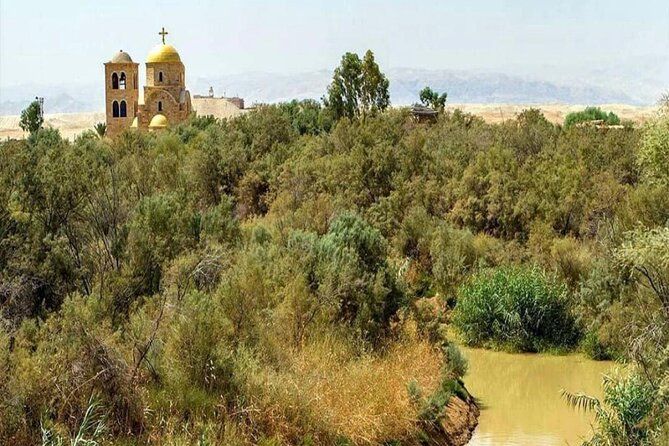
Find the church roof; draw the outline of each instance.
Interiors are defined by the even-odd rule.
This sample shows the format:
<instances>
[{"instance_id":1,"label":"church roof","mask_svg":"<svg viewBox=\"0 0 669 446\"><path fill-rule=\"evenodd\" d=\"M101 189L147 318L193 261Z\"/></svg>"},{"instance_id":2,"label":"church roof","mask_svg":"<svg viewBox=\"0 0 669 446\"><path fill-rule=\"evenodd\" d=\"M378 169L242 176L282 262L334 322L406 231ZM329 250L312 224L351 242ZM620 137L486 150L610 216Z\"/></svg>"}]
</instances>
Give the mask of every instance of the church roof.
<instances>
[{"instance_id":1,"label":"church roof","mask_svg":"<svg viewBox=\"0 0 669 446\"><path fill-rule=\"evenodd\" d=\"M149 126L150 129L163 128L167 127L168 123L167 119L164 115L160 114L156 114L151 120Z\"/></svg>"},{"instance_id":2,"label":"church roof","mask_svg":"<svg viewBox=\"0 0 669 446\"><path fill-rule=\"evenodd\" d=\"M175 48L171 45L167 44L159 44L151 50L149 54L147 59L147 63L153 63L176 62L181 62L179 54Z\"/></svg>"},{"instance_id":3,"label":"church roof","mask_svg":"<svg viewBox=\"0 0 669 446\"><path fill-rule=\"evenodd\" d=\"M122 50L118 51L120 52L114 54L110 61L110 62L115 63L131 63L133 62L129 54L125 52Z\"/></svg>"}]
</instances>

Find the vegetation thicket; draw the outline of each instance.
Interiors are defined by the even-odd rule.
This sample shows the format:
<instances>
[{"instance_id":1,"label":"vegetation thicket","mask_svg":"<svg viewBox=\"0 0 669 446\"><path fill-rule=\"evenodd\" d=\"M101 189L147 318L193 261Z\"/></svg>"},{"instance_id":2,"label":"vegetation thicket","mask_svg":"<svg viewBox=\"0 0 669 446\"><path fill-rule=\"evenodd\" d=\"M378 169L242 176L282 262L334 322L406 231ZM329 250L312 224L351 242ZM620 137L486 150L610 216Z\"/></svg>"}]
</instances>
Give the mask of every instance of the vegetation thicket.
<instances>
[{"instance_id":1,"label":"vegetation thicket","mask_svg":"<svg viewBox=\"0 0 669 446\"><path fill-rule=\"evenodd\" d=\"M481 273L473 276L469 283L461 287L453 317L453 323L460 331L465 342L470 345L481 346L488 344L506 346L513 350L536 352L556 348L573 346L578 339L578 332L564 285L555 285L540 272L532 270L500 268L489 274Z\"/></svg>"},{"instance_id":2,"label":"vegetation thicket","mask_svg":"<svg viewBox=\"0 0 669 446\"><path fill-rule=\"evenodd\" d=\"M666 180L667 115L642 130L552 126L537 110L528 110L512 120L493 125L459 111L442 113L434 124L417 124L405 109L387 110L386 82L369 56L362 61L347 54L333 80L326 106L310 101L264 106L228 122L200 116L162 133L127 132L114 139L101 138L92 130L69 142L52 129L40 129L27 139L0 143L0 444L80 442L123 444L418 444L442 433L439 422L451 397L469 398L461 380L468 366L446 333L453 323L465 343L529 351L582 349L599 358L612 357L632 363L630 377L606 384L606 406L588 402L600 421L593 444L660 444L667 439L669 284L669 185ZM572 404L584 404L586 397L572 395Z\"/></svg>"},{"instance_id":3,"label":"vegetation thicket","mask_svg":"<svg viewBox=\"0 0 669 446\"><path fill-rule=\"evenodd\" d=\"M594 121L600 121L607 125L618 125L622 123L620 119L614 112L606 112L597 107L586 107L585 109L579 112L573 112L568 114L565 118L565 126L569 127L576 124Z\"/></svg>"}]
</instances>

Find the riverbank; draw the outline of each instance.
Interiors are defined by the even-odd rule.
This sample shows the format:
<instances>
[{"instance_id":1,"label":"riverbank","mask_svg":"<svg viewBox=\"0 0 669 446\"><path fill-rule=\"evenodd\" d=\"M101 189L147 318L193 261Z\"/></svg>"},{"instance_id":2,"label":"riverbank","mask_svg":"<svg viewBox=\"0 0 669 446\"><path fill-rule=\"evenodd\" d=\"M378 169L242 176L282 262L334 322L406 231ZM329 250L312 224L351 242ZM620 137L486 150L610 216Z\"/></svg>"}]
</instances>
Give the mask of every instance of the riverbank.
<instances>
[{"instance_id":1,"label":"riverbank","mask_svg":"<svg viewBox=\"0 0 669 446\"><path fill-rule=\"evenodd\" d=\"M446 416L442 423L443 428L447 435L448 441L444 443L435 443L442 444L449 446L464 446L470 441L478 424L480 409L472 396L467 402L457 397L453 397L447 407Z\"/></svg>"}]
</instances>

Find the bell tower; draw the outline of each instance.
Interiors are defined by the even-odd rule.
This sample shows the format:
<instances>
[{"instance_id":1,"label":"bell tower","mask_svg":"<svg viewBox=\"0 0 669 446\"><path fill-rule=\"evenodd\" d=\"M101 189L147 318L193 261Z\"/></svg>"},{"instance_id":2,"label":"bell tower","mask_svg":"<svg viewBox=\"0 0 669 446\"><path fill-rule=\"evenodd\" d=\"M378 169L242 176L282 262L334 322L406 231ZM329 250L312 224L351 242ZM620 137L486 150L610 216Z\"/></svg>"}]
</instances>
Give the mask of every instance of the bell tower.
<instances>
[{"instance_id":1,"label":"bell tower","mask_svg":"<svg viewBox=\"0 0 669 446\"><path fill-rule=\"evenodd\" d=\"M129 54L121 50L112 57L110 61L104 64L105 68L105 107L106 115L107 135L114 136L120 133L125 129L130 127L137 114L138 106L138 68L139 64L133 62Z\"/></svg>"}]
</instances>

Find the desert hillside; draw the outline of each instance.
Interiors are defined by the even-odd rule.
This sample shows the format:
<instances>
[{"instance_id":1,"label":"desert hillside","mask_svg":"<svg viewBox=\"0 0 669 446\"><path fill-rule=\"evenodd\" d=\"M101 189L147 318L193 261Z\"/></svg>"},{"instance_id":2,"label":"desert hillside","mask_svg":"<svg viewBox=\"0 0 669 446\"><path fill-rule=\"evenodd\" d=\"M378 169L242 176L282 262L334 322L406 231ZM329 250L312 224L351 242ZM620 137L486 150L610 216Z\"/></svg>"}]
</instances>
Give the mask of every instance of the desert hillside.
<instances>
[{"instance_id":1,"label":"desert hillside","mask_svg":"<svg viewBox=\"0 0 669 446\"><path fill-rule=\"evenodd\" d=\"M448 111L458 109L483 117L487 122L496 123L513 118L523 110L531 107L539 108L549 121L561 124L568 113L584 109L585 105L547 104L540 105L524 104L482 104L468 103L466 104L451 104L447 106ZM87 129L92 129L95 123L105 121L104 112L85 112L83 113L65 113L47 114L45 118L45 125L59 129L64 137L71 138ZM630 120L641 125L657 112L657 107L649 106L637 106L621 104L603 104L599 106L604 110L614 112L623 120ZM19 127L19 115L0 116L0 139L23 137L24 133ZM231 118L241 111L237 109L232 112L232 106L221 109L212 106L203 99L193 99L194 109L202 114L213 114L220 118Z\"/></svg>"}]
</instances>

